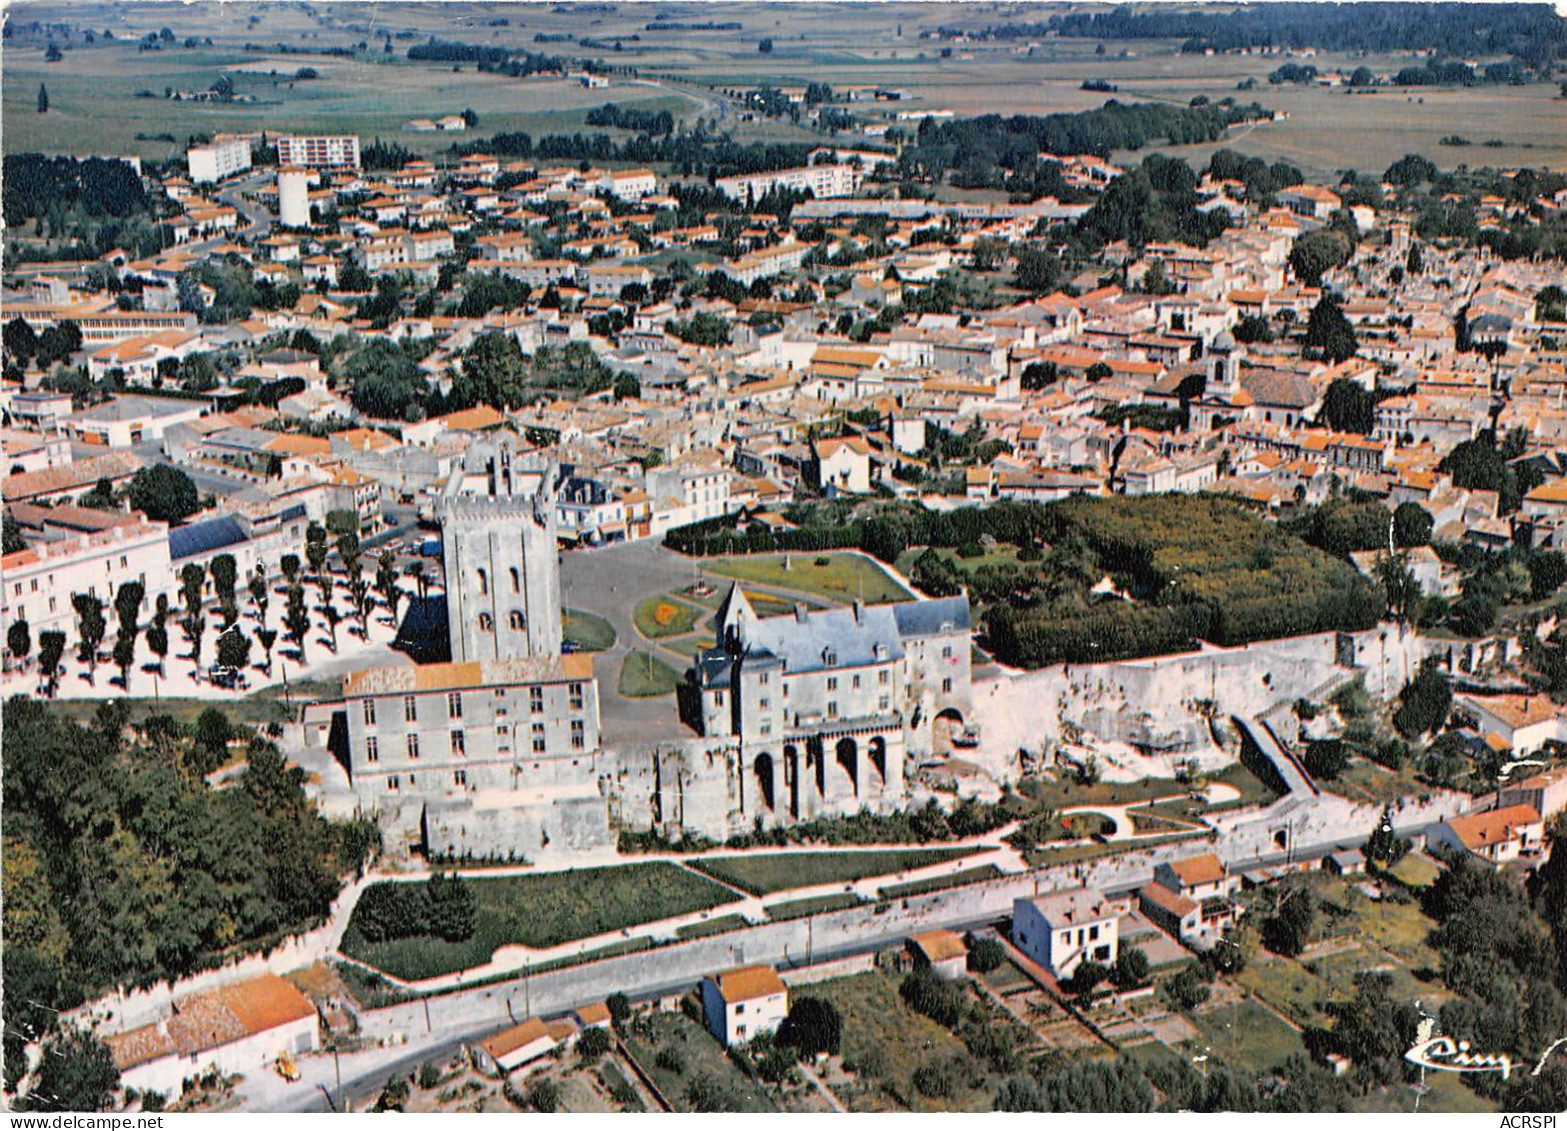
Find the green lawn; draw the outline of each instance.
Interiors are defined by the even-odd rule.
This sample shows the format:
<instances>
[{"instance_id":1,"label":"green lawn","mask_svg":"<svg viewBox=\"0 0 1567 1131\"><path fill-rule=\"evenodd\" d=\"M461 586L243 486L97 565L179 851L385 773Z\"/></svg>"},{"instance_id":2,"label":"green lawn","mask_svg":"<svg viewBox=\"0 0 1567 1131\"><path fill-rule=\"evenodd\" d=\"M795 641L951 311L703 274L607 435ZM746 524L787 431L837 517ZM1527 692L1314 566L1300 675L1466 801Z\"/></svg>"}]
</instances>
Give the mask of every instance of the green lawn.
<instances>
[{"instance_id":1,"label":"green lawn","mask_svg":"<svg viewBox=\"0 0 1567 1131\"><path fill-rule=\"evenodd\" d=\"M790 920L843 909L855 906L861 902L855 894L845 892L831 894L774 904L766 908L769 918L775 921Z\"/></svg>"},{"instance_id":2,"label":"green lawn","mask_svg":"<svg viewBox=\"0 0 1567 1131\"><path fill-rule=\"evenodd\" d=\"M823 554L802 553L757 555L711 559L702 564L706 572L819 597L838 604L847 604L859 598L871 605L908 600L912 595L871 558L859 554L835 552Z\"/></svg>"},{"instance_id":3,"label":"green lawn","mask_svg":"<svg viewBox=\"0 0 1567 1131\"><path fill-rule=\"evenodd\" d=\"M682 682L682 674L645 651L633 651L627 655L622 664L617 685L618 695L629 698L646 698L671 694Z\"/></svg>"},{"instance_id":4,"label":"green lawn","mask_svg":"<svg viewBox=\"0 0 1567 1131\"><path fill-rule=\"evenodd\" d=\"M566 641L574 643L584 652L602 652L613 646L616 639L616 633L612 625L605 619L589 612L568 608L563 610L563 634Z\"/></svg>"},{"instance_id":5,"label":"green lawn","mask_svg":"<svg viewBox=\"0 0 1567 1131\"><path fill-rule=\"evenodd\" d=\"M907 850L793 852L708 858L691 861L691 866L713 877L755 895L763 896L786 890L830 883L848 883L869 877L887 875L936 864L970 854L973 850L955 849L911 849Z\"/></svg>"},{"instance_id":6,"label":"green lawn","mask_svg":"<svg viewBox=\"0 0 1567 1131\"><path fill-rule=\"evenodd\" d=\"M1305 1055L1305 1047L1300 1034L1258 1003L1248 1000L1242 1000L1236 1003L1220 1005L1210 1010L1197 1013L1192 1019L1202 1034L1198 1040L1187 1045L1187 1050L1195 1054L1199 1045L1211 1048L1213 1054L1228 1063L1237 1064L1261 1073L1282 1063L1292 1055Z\"/></svg>"},{"instance_id":7,"label":"green lawn","mask_svg":"<svg viewBox=\"0 0 1567 1131\"><path fill-rule=\"evenodd\" d=\"M710 936L744 928L750 925L749 920L740 915L725 915L686 925L677 929L676 934L679 939L690 939Z\"/></svg>"},{"instance_id":8,"label":"green lawn","mask_svg":"<svg viewBox=\"0 0 1567 1131\"><path fill-rule=\"evenodd\" d=\"M420 980L485 964L499 946L515 944L538 949L716 906L733 900L732 892L667 862L650 863L534 875L466 880L477 904L477 929L469 939L452 943L428 935L376 943L365 942L352 919L342 945L343 953L404 980Z\"/></svg>"},{"instance_id":9,"label":"green lawn","mask_svg":"<svg viewBox=\"0 0 1567 1131\"><path fill-rule=\"evenodd\" d=\"M1428 856L1422 853L1409 852L1390 869L1391 874L1408 885L1415 887L1427 887L1440 875L1442 868Z\"/></svg>"},{"instance_id":10,"label":"green lawn","mask_svg":"<svg viewBox=\"0 0 1567 1131\"><path fill-rule=\"evenodd\" d=\"M908 897L996 878L1002 874L993 863L950 874L888 886L880 889L879 893L882 899L896 899Z\"/></svg>"},{"instance_id":11,"label":"green lawn","mask_svg":"<svg viewBox=\"0 0 1567 1131\"><path fill-rule=\"evenodd\" d=\"M652 639L680 636L693 631L705 613L703 609L666 596L653 596L643 600L634 609L633 620L636 627L643 636Z\"/></svg>"}]
</instances>

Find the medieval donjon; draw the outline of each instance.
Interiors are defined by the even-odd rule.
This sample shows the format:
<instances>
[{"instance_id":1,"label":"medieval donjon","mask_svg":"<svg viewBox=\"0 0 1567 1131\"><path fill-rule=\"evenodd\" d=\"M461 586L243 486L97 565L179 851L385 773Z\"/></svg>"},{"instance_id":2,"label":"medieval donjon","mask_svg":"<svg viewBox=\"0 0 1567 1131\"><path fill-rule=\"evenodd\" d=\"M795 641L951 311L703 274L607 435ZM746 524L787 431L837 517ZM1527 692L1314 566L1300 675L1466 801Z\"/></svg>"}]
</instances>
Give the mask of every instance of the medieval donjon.
<instances>
[{"instance_id":1,"label":"medieval donjon","mask_svg":"<svg viewBox=\"0 0 1567 1131\"><path fill-rule=\"evenodd\" d=\"M474 445L449 477L437 510L443 545L449 642L453 662L466 662L560 655L562 642L562 617L556 527L556 469L552 462L519 455L512 440L502 439Z\"/></svg>"}]
</instances>

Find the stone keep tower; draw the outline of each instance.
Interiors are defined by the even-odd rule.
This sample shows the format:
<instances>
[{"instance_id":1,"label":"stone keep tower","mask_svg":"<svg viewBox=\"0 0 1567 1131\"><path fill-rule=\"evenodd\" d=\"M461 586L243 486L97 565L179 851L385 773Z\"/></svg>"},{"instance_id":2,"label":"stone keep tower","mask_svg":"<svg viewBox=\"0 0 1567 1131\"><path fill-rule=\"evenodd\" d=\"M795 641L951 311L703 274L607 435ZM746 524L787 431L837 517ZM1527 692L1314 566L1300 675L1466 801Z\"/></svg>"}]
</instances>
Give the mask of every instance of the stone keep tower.
<instances>
[{"instance_id":1,"label":"stone keep tower","mask_svg":"<svg viewBox=\"0 0 1567 1131\"><path fill-rule=\"evenodd\" d=\"M555 468L552 462L521 457L510 439L475 444L449 478L437 513L442 532L449 638L452 661L463 662L560 655L562 645L561 593L556 539Z\"/></svg>"}]
</instances>

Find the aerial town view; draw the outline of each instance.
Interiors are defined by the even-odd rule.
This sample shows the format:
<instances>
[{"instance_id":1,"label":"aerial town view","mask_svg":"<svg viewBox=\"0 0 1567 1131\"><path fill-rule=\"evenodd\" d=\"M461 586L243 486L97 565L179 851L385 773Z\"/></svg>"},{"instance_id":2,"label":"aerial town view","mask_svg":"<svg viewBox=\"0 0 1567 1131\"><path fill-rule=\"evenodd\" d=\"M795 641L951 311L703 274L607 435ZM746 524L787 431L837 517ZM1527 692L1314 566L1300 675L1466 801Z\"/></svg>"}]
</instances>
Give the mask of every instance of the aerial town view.
<instances>
[{"instance_id":1,"label":"aerial town view","mask_svg":"<svg viewBox=\"0 0 1567 1131\"><path fill-rule=\"evenodd\" d=\"M1549 3L433 2L13 0L4 15L0 638L3 715L3 1097L8 1113L115 1112L155 1129L165 1113L1359 1113L1474 1113L1491 1126L1567 1105L1567 17Z\"/></svg>"}]
</instances>

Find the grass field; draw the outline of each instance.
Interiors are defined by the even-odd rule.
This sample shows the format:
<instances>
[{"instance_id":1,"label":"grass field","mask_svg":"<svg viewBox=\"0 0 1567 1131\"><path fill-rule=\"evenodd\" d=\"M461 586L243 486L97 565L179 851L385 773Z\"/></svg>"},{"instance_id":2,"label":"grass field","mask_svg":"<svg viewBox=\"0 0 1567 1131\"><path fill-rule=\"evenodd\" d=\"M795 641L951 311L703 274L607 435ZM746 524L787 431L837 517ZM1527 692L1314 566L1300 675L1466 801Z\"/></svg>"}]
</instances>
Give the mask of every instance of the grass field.
<instances>
[{"instance_id":1,"label":"grass field","mask_svg":"<svg viewBox=\"0 0 1567 1131\"><path fill-rule=\"evenodd\" d=\"M840 910L855 906L862 901L852 893L834 893L825 895L774 904L766 908L769 918L774 921L781 921L807 917L813 915Z\"/></svg>"},{"instance_id":2,"label":"grass field","mask_svg":"<svg viewBox=\"0 0 1567 1131\"><path fill-rule=\"evenodd\" d=\"M1161 808L1167 815L1178 818L1196 816L1210 808L1205 802L1191 800L1188 795L1197 787L1171 779L1150 777L1131 782L1119 783L1100 781L1089 785L1081 784L1069 778L1048 779L1042 778L1029 779L1023 789L1024 796L1046 808L1058 811L1069 808L1097 805L1128 805L1163 797L1175 797ZM1241 797L1236 801L1212 808L1219 809L1270 802L1276 795L1241 763L1235 762L1218 773L1206 776L1206 782L1230 785L1240 791Z\"/></svg>"},{"instance_id":3,"label":"grass field","mask_svg":"<svg viewBox=\"0 0 1567 1131\"><path fill-rule=\"evenodd\" d=\"M705 572L818 597L839 604L847 604L858 599L868 604L881 604L909 599L911 594L869 557L851 553L759 555L710 559L702 564Z\"/></svg>"},{"instance_id":4,"label":"grass field","mask_svg":"<svg viewBox=\"0 0 1567 1131\"><path fill-rule=\"evenodd\" d=\"M1440 875L1442 868L1426 854L1410 852L1390 869L1391 874L1405 883L1415 887L1427 887Z\"/></svg>"},{"instance_id":5,"label":"grass field","mask_svg":"<svg viewBox=\"0 0 1567 1131\"><path fill-rule=\"evenodd\" d=\"M633 651L625 657L618 677L617 690L621 696L631 698L647 698L671 694L682 682L682 674L645 651Z\"/></svg>"},{"instance_id":6,"label":"grass field","mask_svg":"<svg viewBox=\"0 0 1567 1131\"><path fill-rule=\"evenodd\" d=\"M633 620L636 627L643 636L652 639L680 636L693 631L705 614L705 610L675 599L663 596L656 596L643 599L633 610Z\"/></svg>"},{"instance_id":7,"label":"grass field","mask_svg":"<svg viewBox=\"0 0 1567 1131\"><path fill-rule=\"evenodd\" d=\"M946 875L882 887L879 892L882 899L898 899L996 878L1002 873L993 863Z\"/></svg>"},{"instance_id":8,"label":"grass field","mask_svg":"<svg viewBox=\"0 0 1567 1131\"><path fill-rule=\"evenodd\" d=\"M676 934L679 939L690 939L710 936L744 928L750 925L749 920L740 915L724 915L677 928Z\"/></svg>"},{"instance_id":9,"label":"grass field","mask_svg":"<svg viewBox=\"0 0 1567 1131\"><path fill-rule=\"evenodd\" d=\"M733 900L732 892L671 864L659 862L618 867L466 881L477 903L477 927L472 937L459 943L423 936L372 944L365 941L351 919L342 947L343 953L404 980L420 980L488 963L496 948L513 944L538 949L708 908Z\"/></svg>"},{"instance_id":10,"label":"grass field","mask_svg":"<svg viewBox=\"0 0 1567 1131\"><path fill-rule=\"evenodd\" d=\"M957 114L1078 112L1114 99L1185 104L1198 95L1255 100L1288 116L1278 121L1236 129L1223 143L1271 160L1286 158L1321 176L1347 166L1378 172L1405 152L1420 152L1447 169L1462 163L1561 165L1567 162L1567 106L1552 83L1460 89L1380 90L1370 95L1316 87L1270 86L1265 78L1279 60L1262 56L1182 55L1178 41L1108 42L1064 38L948 44L919 37L945 23L989 24L1014 15L993 5L703 5L701 20L740 25L732 31L649 29L653 12L640 5L508 8L504 24L481 17L465 5L380 4L362 14L329 6L258 5L239 18L230 7L45 1L25 6L28 19L73 25L61 63L43 63L44 36L20 31L8 41L3 125L9 151L135 153L151 159L174 156L191 133L264 128L354 132L396 140L423 154L499 130L570 133L583 129L586 109L611 101L670 113L689 126L702 116L744 140L811 141L823 136L786 120L739 120L738 105L711 88L740 84L882 86L901 92L898 103L855 102L848 109L866 120L888 122L900 110L944 110ZM637 68L639 78L615 77L608 89L589 90L562 78L511 79L406 59L407 46L430 37L551 52ZM225 72L252 103L224 105L135 98L137 90L203 90ZM407 119L459 112L468 107L480 116L477 130L465 135L403 133ZM1312 60L1322 71L1365 64L1386 74L1413 60L1402 53L1352 58L1325 53ZM279 44L298 49L351 48L354 58L242 50L245 44ZM158 51L139 52L135 38L170 26L177 40ZM1453 148L1438 144L1449 133L1505 143L1499 148ZM112 29L118 39L84 47L79 28ZM1213 146L1181 146L1173 150L1197 164L1206 161ZM1106 79L1119 87L1113 94L1081 90L1084 79ZM322 77L290 84L280 78L308 64ZM38 83L49 84L51 111L35 114ZM540 32L571 35L574 40L540 47L532 38ZM212 37L214 44L185 49L185 36ZM170 134L177 141L136 140L136 134ZM380 38L389 33L401 36L385 55ZM1250 77L1259 86L1242 94L1235 87ZM774 41L771 54L757 51L763 36Z\"/></svg>"},{"instance_id":11,"label":"grass field","mask_svg":"<svg viewBox=\"0 0 1567 1131\"><path fill-rule=\"evenodd\" d=\"M1242 1000L1234 1003L1217 1005L1212 1009L1196 1013L1192 1019L1202 1034L1199 1041L1187 1044L1188 1051L1196 1052L1199 1044L1210 1049L1222 1060L1241 1065L1260 1073L1282 1063L1292 1055L1304 1055L1305 1047L1300 1034L1255 1001Z\"/></svg>"},{"instance_id":12,"label":"grass field","mask_svg":"<svg viewBox=\"0 0 1567 1131\"><path fill-rule=\"evenodd\" d=\"M583 652L602 652L613 646L616 639L616 633L610 622L592 613L568 608L563 610L563 635L565 640L576 644Z\"/></svg>"},{"instance_id":13,"label":"grass field","mask_svg":"<svg viewBox=\"0 0 1567 1131\"><path fill-rule=\"evenodd\" d=\"M831 883L848 883L869 877L882 876L936 864L970 854L971 850L955 849L911 849L906 850L835 852L793 852L758 855L719 857L691 861L691 866L708 875L755 895L764 896L780 891Z\"/></svg>"}]
</instances>

